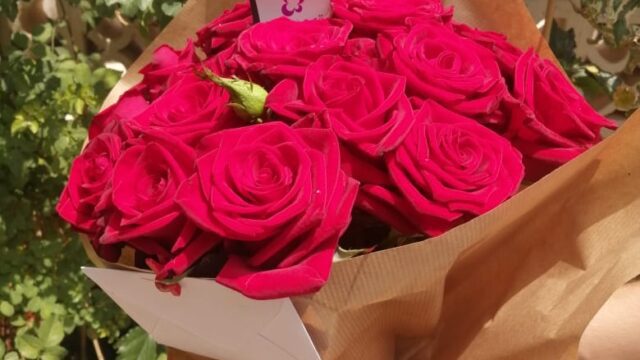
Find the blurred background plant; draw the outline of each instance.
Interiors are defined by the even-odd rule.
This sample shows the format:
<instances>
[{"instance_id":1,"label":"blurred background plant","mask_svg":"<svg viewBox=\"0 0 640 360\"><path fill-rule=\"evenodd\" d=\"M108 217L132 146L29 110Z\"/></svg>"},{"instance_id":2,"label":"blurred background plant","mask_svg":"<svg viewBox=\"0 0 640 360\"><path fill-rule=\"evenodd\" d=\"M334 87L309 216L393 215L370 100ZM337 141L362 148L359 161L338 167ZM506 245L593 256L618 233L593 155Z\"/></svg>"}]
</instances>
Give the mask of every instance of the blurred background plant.
<instances>
[{"instance_id":1,"label":"blurred background plant","mask_svg":"<svg viewBox=\"0 0 640 360\"><path fill-rule=\"evenodd\" d=\"M80 273L80 267L88 263L78 237L56 217L54 207L67 176L72 159L79 151L87 134L86 126L126 67L181 8L181 1L121 0L34 0L30 1L0 0L0 359L98 359L109 358L154 360L165 356L147 334L135 327L124 313Z\"/></svg>"},{"instance_id":2,"label":"blurred background plant","mask_svg":"<svg viewBox=\"0 0 640 360\"><path fill-rule=\"evenodd\" d=\"M638 72L640 63L640 0L551 0L545 3L532 0L528 4L534 9L534 15L541 15L541 7L547 6L547 13L551 13L551 18L555 18L550 33L550 44L568 74L594 106L607 116L622 119L640 106L639 89L640 79Z\"/></svg>"},{"instance_id":3,"label":"blurred background plant","mask_svg":"<svg viewBox=\"0 0 640 360\"><path fill-rule=\"evenodd\" d=\"M181 8L183 0L0 0L0 359L121 359L154 360L167 357L144 331L137 327L97 288L82 276L79 269L88 262L77 236L56 217L54 207L69 170L70 163L83 144L87 124L121 74ZM639 107L640 25L639 0L526 0L542 30L545 18L554 19L549 28L551 46L570 77L596 107L606 115L623 118L626 113Z\"/></svg>"}]
</instances>

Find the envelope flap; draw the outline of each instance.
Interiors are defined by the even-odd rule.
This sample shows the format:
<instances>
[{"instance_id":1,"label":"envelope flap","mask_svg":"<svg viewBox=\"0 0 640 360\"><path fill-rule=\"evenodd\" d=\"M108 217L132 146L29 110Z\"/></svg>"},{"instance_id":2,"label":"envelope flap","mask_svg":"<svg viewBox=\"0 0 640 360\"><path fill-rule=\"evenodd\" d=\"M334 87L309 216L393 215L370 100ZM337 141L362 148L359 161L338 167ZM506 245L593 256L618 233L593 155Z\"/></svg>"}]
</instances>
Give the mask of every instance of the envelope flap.
<instances>
[{"instance_id":1,"label":"envelope flap","mask_svg":"<svg viewBox=\"0 0 640 360\"><path fill-rule=\"evenodd\" d=\"M142 327L155 339L162 344L208 357L228 359L320 359L290 299L281 299L262 301L250 299L211 280L186 278L181 283L182 295L177 297L159 292L155 287L153 274L109 269L83 268L83 272L97 284Z\"/></svg>"}]
</instances>

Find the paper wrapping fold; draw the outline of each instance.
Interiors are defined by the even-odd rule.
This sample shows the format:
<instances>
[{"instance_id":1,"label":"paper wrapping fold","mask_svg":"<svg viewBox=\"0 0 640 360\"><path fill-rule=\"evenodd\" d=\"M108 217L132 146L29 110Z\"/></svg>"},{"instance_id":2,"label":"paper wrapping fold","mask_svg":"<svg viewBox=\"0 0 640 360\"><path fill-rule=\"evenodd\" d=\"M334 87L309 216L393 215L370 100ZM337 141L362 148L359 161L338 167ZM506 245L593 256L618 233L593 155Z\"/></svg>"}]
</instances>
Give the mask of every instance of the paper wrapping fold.
<instances>
[{"instance_id":1,"label":"paper wrapping fold","mask_svg":"<svg viewBox=\"0 0 640 360\"><path fill-rule=\"evenodd\" d=\"M576 359L579 339L589 321L615 290L640 273L640 121L640 114L636 114L615 134L601 144L527 189L495 210L438 238L357 258L336 264L326 287L316 294L292 299L323 359ZM521 48L533 47L545 56L552 57L550 50L539 34L522 0L505 1L485 0L454 0L457 20L485 29L502 32ZM203 24L237 1L190 0L180 14L135 64L109 97L107 104L115 101L122 92L140 79L136 71L148 61L152 50L163 42L180 47Z\"/></svg>"}]
</instances>

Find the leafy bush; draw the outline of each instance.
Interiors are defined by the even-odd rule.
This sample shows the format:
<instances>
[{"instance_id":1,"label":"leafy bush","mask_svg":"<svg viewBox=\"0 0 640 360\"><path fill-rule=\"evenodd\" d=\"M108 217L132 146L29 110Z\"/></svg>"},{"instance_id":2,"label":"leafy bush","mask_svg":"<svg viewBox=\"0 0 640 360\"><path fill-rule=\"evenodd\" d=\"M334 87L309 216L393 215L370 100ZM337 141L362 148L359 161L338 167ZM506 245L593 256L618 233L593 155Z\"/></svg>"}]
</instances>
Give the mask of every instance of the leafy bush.
<instances>
[{"instance_id":1,"label":"leafy bush","mask_svg":"<svg viewBox=\"0 0 640 360\"><path fill-rule=\"evenodd\" d=\"M0 340L0 359L57 359L73 356L62 345L66 337L80 329L81 341L104 339L115 342L131 324L130 320L97 288L81 274L80 270L88 261L77 236L55 215L55 204L69 172L72 159L80 150L87 134L86 127L110 89L118 81L120 74L105 67L99 54L81 53L61 35L68 26L65 18L43 22L29 32L16 30L0 41ZM116 11L143 26L163 26L180 7L180 1L120 0L75 0L68 3L83 10L82 20L92 29L101 18L112 16ZM0 26L12 24L19 12L18 0L0 0ZM134 345L127 345L127 339L140 341L140 330L135 329L118 343L122 359ZM156 360L156 345L148 345L147 358Z\"/></svg>"}]
</instances>

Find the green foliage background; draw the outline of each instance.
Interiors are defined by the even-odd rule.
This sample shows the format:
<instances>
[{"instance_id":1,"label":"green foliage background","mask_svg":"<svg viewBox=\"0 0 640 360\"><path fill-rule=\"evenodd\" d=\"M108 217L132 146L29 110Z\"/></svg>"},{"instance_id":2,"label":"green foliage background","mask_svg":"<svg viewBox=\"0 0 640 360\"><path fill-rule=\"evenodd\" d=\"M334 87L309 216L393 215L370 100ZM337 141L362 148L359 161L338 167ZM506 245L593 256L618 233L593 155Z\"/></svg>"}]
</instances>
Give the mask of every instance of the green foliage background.
<instances>
[{"instance_id":1,"label":"green foliage background","mask_svg":"<svg viewBox=\"0 0 640 360\"><path fill-rule=\"evenodd\" d=\"M574 51L576 47L575 32L571 29L562 30L555 25L551 35L550 44L568 74L589 100L597 102L599 97L612 101L617 111L623 114L632 112L640 107L640 84L638 76L640 69L640 24L636 23L638 12L640 8L640 0L572 0L571 3L575 11L590 23L595 31L594 36L588 42L595 44L602 43L610 48L629 55L625 69L619 73L611 73L604 71L585 59L577 58Z\"/></svg>"},{"instance_id":2,"label":"green foliage background","mask_svg":"<svg viewBox=\"0 0 640 360\"><path fill-rule=\"evenodd\" d=\"M86 344L114 344L121 359L157 359L157 346L138 328L133 328L124 338L122 333L131 327L131 321L106 296L80 273L80 267L88 263L78 237L55 215L55 204L65 182L73 157L79 152L87 134L86 127L110 89L118 81L120 73L106 68L98 53L81 53L61 35L69 25L66 19L50 20L27 32L18 30L13 26L20 7L18 0L0 0L0 21L13 27L8 38L0 44L0 359L38 359L87 358ZM139 25L142 33L150 26L163 27L181 7L181 1L123 0L73 0L66 4L82 9L82 19L91 29L102 19L113 17L116 13Z\"/></svg>"}]
</instances>

